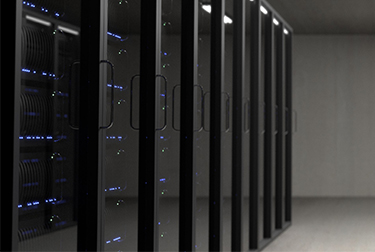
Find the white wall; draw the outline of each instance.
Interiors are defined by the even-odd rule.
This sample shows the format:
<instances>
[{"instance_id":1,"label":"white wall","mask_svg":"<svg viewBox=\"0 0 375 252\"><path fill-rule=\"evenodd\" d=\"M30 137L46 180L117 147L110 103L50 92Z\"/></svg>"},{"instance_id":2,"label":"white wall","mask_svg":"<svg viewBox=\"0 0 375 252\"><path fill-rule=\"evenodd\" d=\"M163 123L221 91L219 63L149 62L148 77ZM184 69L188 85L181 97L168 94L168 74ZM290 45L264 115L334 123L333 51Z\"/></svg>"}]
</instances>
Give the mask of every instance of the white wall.
<instances>
[{"instance_id":1,"label":"white wall","mask_svg":"<svg viewBox=\"0 0 375 252\"><path fill-rule=\"evenodd\" d=\"M348 36L344 35L326 36L310 36L303 35L294 37L293 57L293 105L298 114L298 131L294 134L293 147L293 196L360 196L375 196L375 36Z\"/></svg>"}]
</instances>

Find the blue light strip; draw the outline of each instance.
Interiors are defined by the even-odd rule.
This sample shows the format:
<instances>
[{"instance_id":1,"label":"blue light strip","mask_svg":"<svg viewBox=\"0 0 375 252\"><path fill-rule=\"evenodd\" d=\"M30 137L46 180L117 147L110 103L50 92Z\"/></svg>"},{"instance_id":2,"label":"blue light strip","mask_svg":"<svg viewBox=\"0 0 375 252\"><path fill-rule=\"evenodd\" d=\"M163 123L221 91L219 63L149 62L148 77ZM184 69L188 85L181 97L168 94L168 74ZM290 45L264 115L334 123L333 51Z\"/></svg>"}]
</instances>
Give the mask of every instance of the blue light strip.
<instances>
[{"instance_id":1,"label":"blue light strip","mask_svg":"<svg viewBox=\"0 0 375 252\"><path fill-rule=\"evenodd\" d=\"M119 35L111 32L107 32L107 35L111 36L120 40L121 42L127 40L127 38L123 38Z\"/></svg>"},{"instance_id":2,"label":"blue light strip","mask_svg":"<svg viewBox=\"0 0 375 252\"><path fill-rule=\"evenodd\" d=\"M19 136L19 140L52 140L54 139L53 136L40 136L36 135L38 136ZM65 135L59 135L54 138L58 140L61 139L67 139L67 136Z\"/></svg>"},{"instance_id":3,"label":"blue light strip","mask_svg":"<svg viewBox=\"0 0 375 252\"><path fill-rule=\"evenodd\" d=\"M40 116L40 113L34 112L24 112L24 115L31 116Z\"/></svg>"},{"instance_id":4,"label":"blue light strip","mask_svg":"<svg viewBox=\"0 0 375 252\"><path fill-rule=\"evenodd\" d=\"M121 237L116 237L118 238L114 238L113 241L116 241L121 239Z\"/></svg>"},{"instance_id":5,"label":"blue light strip","mask_svg":"<svg viewBox=\"0 0 375 252\"><path fill-rule=\"evenodd\" d=\"M39 162L39 159L25 159L21 162L26 163L31 163L29 162L34 163Z\"/></svg>"},{"instance_id":6,"label":"blue light strip","mask_svg":"<svg viewBox=\"0 0 375 252\"><path fill-rule=\"evenodd\" d=\"M20 135L19 140L53 140L53 137L51 136L21 136Z\"/></svg>"},{"instance_id":7,"label":"blue light strip","mask_svg":"<svg viewBox=\"0 0 375 252\"><path fill-rule=\"evenodd\" d=\"M39 10L42 12L47 13L51 12L46 8L42 6L41 7L37 7L34 3L28 1L24 1L22 2L25 6L29 7ZM54 14L55 17L59 17L63 14L60 13L55 11Z\"/></svg>"},{"instance_id":8,"label":"blue light strip","mask_svg":"<svg viewBox=\"0 0 375 252\"><path fill-rule=\"evenodd\" d=\"M51 77L55 78L56 76L56 74L44 71L41 71L39 72L33 69L23 68L20 70L25 73L38 74L42 75L43 76Z\"/></svg>"},{"instance_id":9,"label":"blue light strip","mask_svg":"<svg viewBox=\"0 0 375 252\"><path fill-rule=\"evenodd\" d=\"M58 183L62 183L67 182L67 179L66 178L62 178L60 179L56 179L55 182Z\"/></svg>"},{"instance_id":10,"label":"blue light strip","mask_svg":"<svg viewBox=\"0 0 375 252\"><path fill-rule=\"evenodd\" d=\"M116 140L121 141L126 139L128 137L126 136L127 137L119 136L106 136L106 139L109 140Z\"/></svg>"},{"instance_id":11,"label":"blue light strip","mask_svg":"<svg viewBox=\"0 0 375 252\"><path fill-rule=\"evenodd\" d=\"M120 89L122 91L124 88L121 86L119 86L115 85L114 88L116 89ZM112 87L112 84L107 84L107 87Z\"/></svg>"},{"instance_id":12,"label":"blue light strip","mask_svg":"<svg viewBox=\"0 0 375 252\"><path fill-rule=\"evenodd\" d=\"M55 225L56 227L65 225L66 224L68 223L65 221L60 221L62 222L55 223Z\"/></svg>"},{"instance_id":13,"label":"blue light strip","mask_svg":"<svg viewBox=\"0 0 375 252\"><path fill-rule=\"evenodd\" d=\"M111 243L112 242L121 242L124 240L120 237L117 237L111 240L107 240L106 243L107 244Z\"/></svg>"},{"instance_id":14,"label":"blue light strip","mask_svg":"<svg viewBox=\"0 0 375 252\"><path fill-rule=\"evenodd\" d=\"M26 88L25 89L26 92L39 93L39 90L38 89Z\"/></svg>"},{"instance_id":15,"label":"blue light strip","mask_svg":"<svg viewBox=\"0 0 375 252\"><path fill-rule=\"evenodd\" d=\"M28 187L40 185L39 184L38 182L33 182L31 183L27 183L23 184L23 187Z\"/></svg>"},{"instance_id":16,"label":"blue light strip","mask_svg":"<svg viewBox=\"0 0 375 252\"><path fill-rule=\"evenodd\" d=\"M23 235L28 234L39 231L35 228L33 229L27 230L22 232Z\"/></svg>"},{"instance_id":17,"label":"blue light strip","mask_svg":"<svg viewBox=\"0 0 375 252\"><path fill-rule=\"evenodd\" d=\"M56 202L58 200L55 198L49 198L51 199L46 199L45 202L48 203Z\"/></svg>"},{"instance_id":18,"label":"blue light strip","mask_svg":"<svg viewBox=\"0 0 375 252\"><path fill-rule=\"evenodd\" d=\"M121 187L120 186L116 187L107 188L106 187L104 191L106 192L121 191L119 192L126 190L127 186L126 184L125 186Z\"/></svg>"},{"instance_id":19,"label":"blue light strip","mask_svg":"<svg viewBox=\"0 0 375 252\"><path fill-rule=\"evenodd\" d=\"M26 207L36 206L40 204L40 202L38 201L32 201L34 202L29 202L25 204L27 205L24 207L28 206ZM23 206L24 205L20 204L19 203L18 208L22 208Z\"/></svg>"},{"instance_id":20,"label":"blue light strip","mask_svg":"<svg viewBox=\"0 0 375 252\"><path fill-rule=\"evenodd\" d=\"M18 208L22 208L24 210L29 210L38 208L38 206L42 203L38 201L31 201L33 202L28 202L24 205L20 204L18 204ZM59 200L59 201L55 198L45 199L45 203L50 203L55 205L66 203L66 200Z\"/></svg>"},{"instance_id":21,"label":"blue light strip","mask_svg":"<svg viewBox=\"0 0 375 252\"><path fill-rule=\"evenodd\" d=\"M23 5L30 6L28 7L35 8L36 7L35 4L25 1L23 1Z\"/></svg>"},{"instance_id":22,"label":"blue light strip","mask_svg":"<svg viewBox=\"0 0 375 252\"><path fill-rule=\"evenodd\" d=\"M121 190L121 187L111 187L113 188L105 189L105 191L112 191Z\"/></svg>"}]
</instances>

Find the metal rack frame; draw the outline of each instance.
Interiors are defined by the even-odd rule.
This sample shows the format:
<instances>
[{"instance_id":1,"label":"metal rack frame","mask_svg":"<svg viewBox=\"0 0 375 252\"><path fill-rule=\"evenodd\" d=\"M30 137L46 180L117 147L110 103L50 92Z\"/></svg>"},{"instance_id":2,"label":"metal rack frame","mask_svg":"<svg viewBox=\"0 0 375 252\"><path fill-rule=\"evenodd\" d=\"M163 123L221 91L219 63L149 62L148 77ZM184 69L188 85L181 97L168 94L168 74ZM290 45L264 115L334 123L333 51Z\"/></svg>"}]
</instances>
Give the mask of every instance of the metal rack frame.
<instances>
[{"instance_id":1,"label":"metal rack frame","mask_svg":"<svg viewBox=\"0 0 375 252\"><path fill-rule=\"evenodd\" d=\"M251 8L251 57L251 111L250 152L250 251L262 250L287 228L291 225L291 153L292 149L291 142L291 116L285 119L285 108L291 109L292 104L291 61L291 40L293 30L290 26L266 0L253 0ZM260 106L261 68L262 63L265 68L265 99L266 103L264 149L264 157L259 154L261 133L260 122L264 109ZM258 216L260 190L264 190L263 227L263 238L260 242L258 238L259 233ZM267 15L265 26L265 62L261 61L262 43L261 15ZM278 103L282 105L278 109L277 135L274 134L276 124L273 110L274 102L274 94ZM275 187L276 192L275 217L271 211L272 191ZM264 188L259 188L259 169L264 169ZM274 52L273 46L276 38L276 76L273 76ZM276 185L272 185L272 171L275 167L275 177ZM272 85L273 78L276 78L276 90L273 90ZM265 159L264 167L260 166L260 157ZM285 202L283 202L282 190L285 190ZM278 40L275 36L274 29L278 30ZM278 21L278 28L275 28L274 19ZM272 233L272 227L275 223L276 230ZM266 10L267 14L263 13L261 8ZM285 47L286 53L282 53ZM285 181L282 180L285 174ZM272 222L273 217L276 223ZM288 120L287 125L284 120ZM276 149L276 157L274 152Z\"/></svg>"},{"instance_id":2,"label":"metal rack frame","mask_svg":"<svg viewBox=\"0 0 375 252\"><path fill-rule=\"evenodd\" d=\"M285 113L285 109L279 108L279 121L275 120L273 106L266 107L265 156L267 161L264 167L260 167L260 122L263 111L259 103L260 95L261 64L265 64L266 74L266 103L281 103L292 112L292 39L293 29L265 0L251 0L251 67L251 83L245 83L245 29L246 23L245 0L233 1L233 97L232 172L232 251L240 251L243 237L242 229L243 185L241 179L245 169L250 169L249 251L261 250L291 225L292 211L291 207L292 119L291 113ZM79 138L78 205L78 250L100 251L104 249L103 218L104 195L102 191L103 177L101 166L101 140L103 115L100 108L103 103L100 93L102 69L99 62L105 58L105 36L103 32L107 13L104 0L93 0L81 10L81 49L81 82ZM19 73L21 62L20 47L22 7L22 1L1 1L1 39L1 51L3 56L12 52L11 57L1 57L1 119L0 216L0 250L16 251L18 246L18 157L20 77ZM156 146L155 133L157 125L155 118L156 88L150 88L150 83L154 83L160 68L161 0L151 2L141 1L141 43L140 86L141 90L139 140L139 172L138 251L157 251L157 183ZM198 0L182 1L181 106L181 114L180 145L180 174L179 251L195 251L195 151L194 132L196 104L194 94L194 87L197 83L198 35ZM210 180L209 203L209 251L222 251L222 207L221 128L221 99L224 77L224 30L225 0L212 0L211 53ZM250 167L244 167L242 160L243 109L242 96L244 85L250 85L251 118L250 135ZM265 62L261 62L261 6L267 9L269 14L266 30L266 53ZM260 190L264 190L264 239L259 242L258 211ZM259 169L265 169L265 179L264 188L259 188ZM276 190L275 217L271 211L272 189ZM276 170L275 186L271 184L273 166ZM279 28L274 27L273 18L279 20ZM271 88L274 77L277 89ZM274 136L275 127L282 133ZM13 169L7 169L12 158ZM275 76L271 69L276 63ZM273 47L276 40L277 44L276 52ZM270 225L276 225L273 233ZM282 193L285 189L285 202ZM284 29L289 33L284 35Z\"/></svg>"}]
</instances>

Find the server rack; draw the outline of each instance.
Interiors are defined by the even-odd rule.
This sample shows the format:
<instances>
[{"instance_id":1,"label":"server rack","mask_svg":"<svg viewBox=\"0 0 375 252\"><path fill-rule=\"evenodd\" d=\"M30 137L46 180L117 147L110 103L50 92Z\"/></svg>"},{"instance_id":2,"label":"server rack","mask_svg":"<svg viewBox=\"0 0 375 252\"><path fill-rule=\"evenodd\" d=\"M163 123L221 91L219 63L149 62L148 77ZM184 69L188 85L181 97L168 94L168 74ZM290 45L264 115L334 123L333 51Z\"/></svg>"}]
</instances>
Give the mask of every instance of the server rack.
<instances>
[{"instance_id":1,"label":"server rack","mask_svg":"<svg viewBox=\"0 0 375 252\"><path fill-rule=\"evenodd\" d=\"M251 58L251 114L250 149L250 243L250 250L257 250L262 249L275 239L279 234L291 225L291 137L292 133L291 124L291 116L289 110L292 104L291 81L291 38L293 30L285 20L264 0L252 1L251 14Z\"/></svg>"},{"instance_id":2,"label":"server rack","mask_svg":"<svg viewBox=\"0 0 375 252\"><path fill-rule=\"evenodd\" d=\"M145 251L162 250L198 251L203 250L220 251L228 247L228 239L232 251L260 250L290 225L291 217L291 45L292 28L264 1L195 1L180 3L165 0L152 2L97 0L79 8L76 1L62 1L67 5L41 1L18 1L13 5L1 2L2 15L7 7L16 14L11 31L14 39L5 44L15 46L14 63L4 62L2 57L1 71L2 84L5 80L4 71L14 72L14 79L5 79L15 84L1 89L2 113L8 92L14 97L13 124L2 125L2 157L5 152L4 145L11 143L9 152L15 161L12 171L1 169L2 207L0 248L10 250L35 249L112 250L116 249ZM246 193L240 178L249 171L249 210L245 211ZM227 214L229 209L231 228L223 226L223 216ZM225 191L228 185L222 178L231 175L229 198ZM250 152L243 146L249 128ZM22 215L22 208L29 210L26 222ZM251 58L250 77L245 69ZM203 183L207 190L198 189L197 183ZM5 137L14 131L13 141ZM2 39L9 28L1 30ZM40 175L22 175L30 171ZM232 58L233 66L224 60ZM2 53L7 48L2 40ZM12 195L5 191L12 186ZM171 173L169 166L178 168ZM264 174L260 182L259 171ZM3 123L5 112L0 116ZM6 183L11 177L12 185ZM250 164L246 158L250 153Z\"/></svg>"}]
</instances>

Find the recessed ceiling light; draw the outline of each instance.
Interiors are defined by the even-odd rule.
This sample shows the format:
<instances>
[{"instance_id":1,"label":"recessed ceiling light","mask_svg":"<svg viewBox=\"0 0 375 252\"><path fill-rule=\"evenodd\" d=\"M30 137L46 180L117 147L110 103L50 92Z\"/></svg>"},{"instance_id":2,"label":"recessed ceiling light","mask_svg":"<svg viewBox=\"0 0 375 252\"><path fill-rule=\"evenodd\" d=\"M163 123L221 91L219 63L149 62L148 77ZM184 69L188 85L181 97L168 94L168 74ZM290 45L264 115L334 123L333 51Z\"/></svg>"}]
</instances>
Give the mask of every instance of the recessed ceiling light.
<instances>
[{"instance_id":1,"label":"recessed ceiling light","mask_svg":"<svg viewBox=\"0 0 375 252\"><path fill-rule=\"evenodd\" d=\"M233 23L232 19L225 15L224 18L224 24L232 24Z\"/></svg>"},{"instance_id":2,"label":"recessed ceiling light","mask_svg":"<svg viewBox=\"0 0 375 252\"><path fill-rule=\"evenodd\" d=\"M203 4L205 5L202 5L202 9L209 13L211 13L212 9L211 5L207 4ZM224 17L224 24L232 24L233 22L233 20L229 17L226 15Z\"/></svg>"},{"instance_id":3,"label":"recessed ceiling light","mask_svg":"<svg viewBox=\"0 0 375 252\"><path fill-rule=\"evenodd\" d=\"M202 7L206 12L211 13L211 8L212 10L211 5L202 5Z\"/></svg>"},{"instance_id":4,"label":"recessed ceiling light","mask_svg":"<svg viewBox=\"0 0 375 252\"><path fill-rule=\"evenodd\" d=\"M267 15L268 13L267 9L262 6L260 6L260 9L263 14Z\"/></svg>"}]
</instances>

